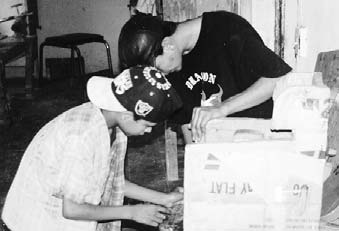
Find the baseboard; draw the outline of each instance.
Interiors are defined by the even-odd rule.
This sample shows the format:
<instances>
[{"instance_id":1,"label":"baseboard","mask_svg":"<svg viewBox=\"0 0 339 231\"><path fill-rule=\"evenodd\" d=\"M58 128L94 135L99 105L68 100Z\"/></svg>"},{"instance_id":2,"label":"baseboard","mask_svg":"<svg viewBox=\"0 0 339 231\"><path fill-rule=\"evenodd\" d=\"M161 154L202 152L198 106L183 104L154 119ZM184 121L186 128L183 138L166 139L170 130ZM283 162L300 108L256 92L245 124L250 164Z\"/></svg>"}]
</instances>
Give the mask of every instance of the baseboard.
<instances>
[{"instance_id":1,"label":"baseboard","mask_svg":"<svg viewBox=\"0 0 339 231\"><path fill-rule=\"evenodd\" d=\"M6 66L5 70L6 72L6 78L25 78L25 66Z\"/></svg>"}]
</instances>

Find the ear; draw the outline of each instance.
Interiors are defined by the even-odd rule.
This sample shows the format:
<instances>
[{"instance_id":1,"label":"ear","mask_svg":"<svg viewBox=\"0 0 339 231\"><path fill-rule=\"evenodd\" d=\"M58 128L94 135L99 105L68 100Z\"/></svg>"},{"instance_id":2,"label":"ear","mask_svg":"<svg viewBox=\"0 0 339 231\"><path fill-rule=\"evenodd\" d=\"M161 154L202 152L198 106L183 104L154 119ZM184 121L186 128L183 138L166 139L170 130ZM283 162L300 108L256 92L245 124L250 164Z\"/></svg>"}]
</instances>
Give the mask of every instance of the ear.
<instances>
[{"instance_id":1,"label":"ear","mask_svg":"<svg viewBox=\"0 0 339 231\"><path fill-rule=\"evenodd\" d=\"M174 44L171 38L169 37L165 37L162 41L162 46L164 51L167 51L174 50Z\"/></svg>"}]
</instances>

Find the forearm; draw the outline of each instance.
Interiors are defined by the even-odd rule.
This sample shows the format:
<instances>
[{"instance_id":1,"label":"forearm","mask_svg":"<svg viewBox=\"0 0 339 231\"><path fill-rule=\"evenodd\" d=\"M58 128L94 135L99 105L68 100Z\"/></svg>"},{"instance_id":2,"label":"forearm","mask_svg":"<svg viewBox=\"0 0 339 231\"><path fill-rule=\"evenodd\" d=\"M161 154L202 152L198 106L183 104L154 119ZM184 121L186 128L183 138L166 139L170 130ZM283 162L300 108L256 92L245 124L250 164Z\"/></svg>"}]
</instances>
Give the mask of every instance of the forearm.
<instances>
[{"instance_id":1,"label":"forearm","mask_svg":"<svg viewBox=\"0 0 339 231\"><path fill-rule=\"evenodd\" d=\"M256 106L272 97L273 91L275 87L276 83L281 78L264 78L262 77L253 84L248 88L242 92L226 100L222 103L221 110L225 116Z\"/></svg>"},{"instance_id":2,"label":"forearm","mask_svg":"<svg viewBox=\"0 0 339 231\"><path fill-rule=\"evenodd\" d=\"M164 193L149 189L146 188L135 184L126 180L125 183L125 196L134 199L142 201L149 202L156 204L163 205L167 202L165 202L166 193Z\"/></svg>"},{"instance_id":3,"label":"forearm","mask_svg":"<svg viewBox=\"0 0 339 231\"><path fill-rule=\"evenodd\" d=\"M79 204L67 199L63 199L63 216L67 219L77 220L100 221L108 220L123 219L132 219L132 211L131 213L132 206L120 206L112 207L96 205L84 204Z\"/></svg>"}]
</instances>

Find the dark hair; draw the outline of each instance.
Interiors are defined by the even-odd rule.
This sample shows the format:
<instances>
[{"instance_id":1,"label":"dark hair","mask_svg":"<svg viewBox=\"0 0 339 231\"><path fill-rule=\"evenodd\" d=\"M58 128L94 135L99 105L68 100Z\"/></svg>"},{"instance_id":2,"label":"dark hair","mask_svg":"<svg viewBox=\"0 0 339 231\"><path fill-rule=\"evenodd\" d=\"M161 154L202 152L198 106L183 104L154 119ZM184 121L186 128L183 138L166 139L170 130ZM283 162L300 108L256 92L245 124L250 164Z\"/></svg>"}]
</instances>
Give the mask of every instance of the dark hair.
<instances>
[{"instance_id":1,"label":"dark hair","mask_svg":"<svg viewBox=\"0 0 339 231\"><path fill-rule=\"evenodd\" d=\"M161 44L164 37L169 36L173 34L177 26L175 22L164 21L159 18L155 16L150 15L137 12L137 14L131 17L131 19L127 21L121 30L118 44L119 48L119 58L121 69L125 69L137 65L149 65L154 66L154 61L157 56L163 53Z\"/></svg>"}]
</instances>

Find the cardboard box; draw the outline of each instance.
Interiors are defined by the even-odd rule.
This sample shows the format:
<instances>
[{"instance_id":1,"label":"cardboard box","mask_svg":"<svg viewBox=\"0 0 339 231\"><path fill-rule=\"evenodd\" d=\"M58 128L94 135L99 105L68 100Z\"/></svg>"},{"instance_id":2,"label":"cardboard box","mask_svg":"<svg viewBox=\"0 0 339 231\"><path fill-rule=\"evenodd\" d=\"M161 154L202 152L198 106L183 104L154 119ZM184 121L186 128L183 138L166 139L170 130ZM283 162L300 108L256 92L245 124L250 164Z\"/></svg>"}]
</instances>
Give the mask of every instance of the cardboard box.
<instances>
[{"instance_id":1,"label":"cardboard box","mask_svg":"<svg viewBox=\"0 0 339 231\"><path fill-rule=\"evenodd\" d=\"M230 230L234 231L281 230L288 231L317 230L319 224L321 204L324 160L314 158L299 154L296 150L296 146L293 140L259 140L255 141L196 144L186 145L185 158L184 186L185 190L184 199L184 231L223 231Z\"/></svg>"}]
</instances>

